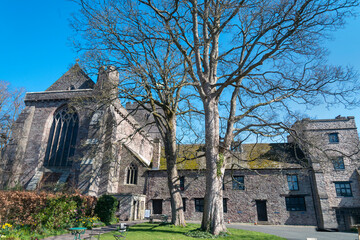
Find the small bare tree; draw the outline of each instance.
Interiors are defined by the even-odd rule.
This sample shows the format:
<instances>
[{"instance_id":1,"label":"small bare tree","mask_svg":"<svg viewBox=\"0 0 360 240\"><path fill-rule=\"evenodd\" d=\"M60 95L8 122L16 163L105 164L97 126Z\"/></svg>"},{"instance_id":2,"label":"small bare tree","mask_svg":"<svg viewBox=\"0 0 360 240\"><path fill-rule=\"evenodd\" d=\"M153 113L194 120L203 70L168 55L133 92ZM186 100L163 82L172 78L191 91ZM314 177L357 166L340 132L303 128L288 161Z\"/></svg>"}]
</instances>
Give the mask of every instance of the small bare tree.
<instances>
[{"instance_id":1,"label":"small bare tree","mask_svg":"<svg viewBox=\"0 0 360 240\"><path fill-rule=\"evenodd\" d=\"M24 106L23 100L25 91L23 88L15 89L10 88L10 84L4 81L0 81L0 145L1 157L11 137L12 129L13 124L22 110Z\"/></svg>"}]
</instances>

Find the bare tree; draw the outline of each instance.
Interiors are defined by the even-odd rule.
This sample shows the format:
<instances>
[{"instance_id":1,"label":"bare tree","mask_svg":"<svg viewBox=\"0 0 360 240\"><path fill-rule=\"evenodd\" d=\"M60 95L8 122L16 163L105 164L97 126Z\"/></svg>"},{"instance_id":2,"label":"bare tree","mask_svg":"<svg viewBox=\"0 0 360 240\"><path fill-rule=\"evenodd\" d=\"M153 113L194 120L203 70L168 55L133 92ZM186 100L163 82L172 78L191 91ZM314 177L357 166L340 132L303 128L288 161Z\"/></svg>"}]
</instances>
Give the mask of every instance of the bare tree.
<instances>
[{"instance_id":1,"label":"bare tree","mask_svg":"<svg viewBox=\"0 0 360 240\"><path fill-rule=\"evenodd\" d=\"M261 1L162 1L140 0L144 9L161 23L164 30L162 35L170 36L189 66L188 72L202 100L205 113L206 147L207 168L205 205L202 223L202 228L215 234L226 230L223 220L222 195L222 183L228 150L235 136L248 132L269 136L287 128L276 112L283 110L291 115L293 114L290 103L313 104L323 97L326 102L331 103L337 102L350 103L357 86L350 83L355 78L351 70L338 67L327 66L324 59L326 51L320 45L329 32L344 24L344 20L358 4L356 0L340 1L313 1L309 0ZM226 132L221 140L220 135L219 104L222 99L230 103L225 123Z\"/></svg>"},{"instance_id":2,"label":"bare tree","mask_svg":"<svg viewBox=\"0 0 360 240\"><path fill-rule=\"evenodd\" d=\"M12 89L9 83L4 81L0 81L0 145L1 157L6 147L9 142L11 136L13 124L19 115L24 106L23 103L24 94L25 90L22 88L16 89Z\"/></svg>"},{"instance_id":3,"label":"bare tree","mask_svg":"<svg viewBox=\"0 0 360 240\"><path fill-rule=\"evenodd\" d=\"M155 22L148 25L142 23L153 20L146 14L141 14L141 10L130 1L125 3L116 1L107 2L88 0L80 0L81 9L80 13L74 17L73 26L75 30L82 33L82 41L75 47L84 52L84 63L91 69L95 69L102 65L115 65L120 72L119 97L123 99L137 103L139 108L146 111L153 117L154 121L147 124L155 124L159 130L160 136L163 143L167 166L168 186L170 194L172 214L172 224L185 226L182 198L180 192L180 179L176 165L177 161L177 116L185 114L192 110L188 103L192 94L183 95L182 90L190 85L186 74L187 64L169 37L159 37L161 31Z\"/></svg>"},{"instance_id":4,"label":"bare tree","mask_svg":"<svg viewBox=\"0 0 360 240\"><path fill-rule=\"evenodd\" d=\"M24 106L23 101L24 94L25 90L23 88L17 89L11 87L9 83L4 81L0 81L0 187L4 187L3 184L5 183L3 178L7 176L6 167L8 163L8 160L5 155L6 148L8 147L12 134L13 126Z\"/></svg>"},{"instance_id":5,"label":"bare tree","mask_svg":"<svg viewBox=\"0 0 360 240\"><path fill-rule=\"evenodd\" d=\"M329 104L335 103L354 104L353 97L359 89L355 76L351 69L344 69L340 67L326 65L326 51L321 44L331 31L343 25L346 18L350 16L353 9L359 2L355 0L329 1L297 0L261 1L256 0L244 1L197 1L139 0L128 16L137 15L145 16L126 28L111 21L117 18L111 10L100 13L109 17L110 31L103 35L101 45L105 51L111 52L113 45L106 44L114 38L114 31L122 31L125 35L144 27L155 31L146 38L171 41L185 62L186 70L201 99L205 115L206 162L207 166L205 205L202 223L202 229L218 234L226 230L223 218L222 193L222 180L230 147L236 137L242 141L243 134L251 133L262 136L274 136L288 129L286 117L296 117L294 108L298 104L312 105L324 101ZM94 2L112 5L115 1L99 1ZM97 50L98 43L91 42L90 46ZM99 21L99 16L92 15L94 22ZM131 5L130 1L123 1L123 6ZM94 31L92 38L100 37ZM223 111L222 102L228 103ZM221 136L221 123L225 130ZM139 38L140 43L145 39Z\"/></svg>"}]
</instances>

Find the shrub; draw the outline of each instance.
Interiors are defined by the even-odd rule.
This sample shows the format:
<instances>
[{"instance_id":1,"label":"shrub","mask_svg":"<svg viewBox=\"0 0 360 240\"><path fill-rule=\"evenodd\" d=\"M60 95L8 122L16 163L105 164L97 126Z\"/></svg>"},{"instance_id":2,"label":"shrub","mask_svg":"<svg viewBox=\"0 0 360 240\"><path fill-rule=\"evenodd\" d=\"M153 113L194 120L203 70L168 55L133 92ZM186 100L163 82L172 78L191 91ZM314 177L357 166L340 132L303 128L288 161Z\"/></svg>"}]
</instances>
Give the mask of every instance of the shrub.
<instances>
[{"instance_id":1,"label":"shrub","mask_svg":"<svg viewBox=\"0 0 360 240\"><path fill-rule=\"evenodd\" d=\"M115 212L117 207L118 200L114 197L109 195L102 195L98 200L95 209L95 213L100 219L103 222L107 225L109 225L111 221L115 216Z\"/></svg>"},{"instance_id":2,"label":"shrub","mask_svg":"<svg viewBox=\"0 0 360 240\"><path fill-rule=\"evenodd\" d=\"M96 203L96 197L84 196L77 194L70 195L68 194L55 194L43 192L39 193L26 191L0 191L0 224L5 222L22 225L28 225L33 226L37 223L34 218L36 215L38 221L39 214L47 212L50 214L50 212L44 209L51 206L51 202L62 198L72 202L72 204L75 204L75 208L78 212L78 215L85 216L94 216L94 207ZM65 208L64 212L67 212L67 204L61 205Z\"/></svg>"}]
</instances>

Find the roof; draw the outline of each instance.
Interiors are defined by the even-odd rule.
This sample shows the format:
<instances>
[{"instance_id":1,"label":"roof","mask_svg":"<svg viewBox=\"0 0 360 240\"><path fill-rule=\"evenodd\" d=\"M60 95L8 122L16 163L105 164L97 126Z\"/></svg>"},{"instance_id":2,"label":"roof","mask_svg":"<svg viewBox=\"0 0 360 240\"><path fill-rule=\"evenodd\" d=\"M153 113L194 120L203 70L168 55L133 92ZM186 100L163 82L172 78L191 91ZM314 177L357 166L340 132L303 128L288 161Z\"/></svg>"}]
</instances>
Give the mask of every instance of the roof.
<instances>
[{"instance_id":1,"label":"roof","mask_svg":"<svg viewBox=\"0 0 360 240\"><path fill-rule=\"evenodd\" d=\"M303 168L305 165L305 160L304 155L300 149L289 143L261 143L259 144L243 144L241 147L241 152L231 152L231 156L227 160L227 164L226 169L272 169L295 168ZM178 155L177 166L179 170L200 170L206 168L206 162L204 149L204 145L178 145ZM164 149L160 162L160 166L159 170L166 170L166 159L164 156Z\"/></svg>"},{"instance_id":2,"label":"roof","mask_svg":"<svg viewBox=\"0 0 360 240\"><path fill-rule=\"evenodd\" d=\"M77 63L71 67L67 72L48 88L46 91L55 91L68 90L87 89L93 89L95 84L80 67L78 63Z\"/></svg>"}]
</instances>

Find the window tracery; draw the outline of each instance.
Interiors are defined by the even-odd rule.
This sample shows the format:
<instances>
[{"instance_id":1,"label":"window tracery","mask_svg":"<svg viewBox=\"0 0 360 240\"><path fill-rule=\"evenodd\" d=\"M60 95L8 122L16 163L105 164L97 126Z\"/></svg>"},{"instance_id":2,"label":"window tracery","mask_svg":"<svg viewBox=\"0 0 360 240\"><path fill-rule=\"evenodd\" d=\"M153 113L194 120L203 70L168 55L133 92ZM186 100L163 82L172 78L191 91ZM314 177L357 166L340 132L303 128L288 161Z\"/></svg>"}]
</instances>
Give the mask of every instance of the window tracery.
<instances>
[{"instance_id":1,"label":"window tracery","mask_svg":"<svg viewBox=\"0 0 360 240\"><path fill-rule=\"evenodd\" d=\"M67 106L64 106L56 111L54 114L53 121L50 131L49 136L44 162L44 166L52 167L53 166L71 166L72 162L71 157L74 156L75 151L75 147L77 135L79 124L78 114L72 109Z\"/></svg>"},{"instance_id":2,"label":"window tracery","mask_svg":"<svg viewBox=\"0 0 360 240\"><path fill-rule=\"evenodd\" d=\"M132 184L136 185L137 183L137 176L138 170L135 164L131 163L128 167L127 169L127 173L126 184Z\"/></svg>"}]
</instances>

